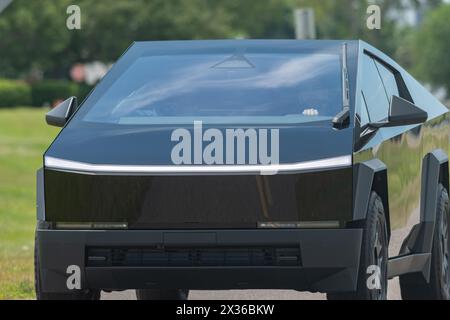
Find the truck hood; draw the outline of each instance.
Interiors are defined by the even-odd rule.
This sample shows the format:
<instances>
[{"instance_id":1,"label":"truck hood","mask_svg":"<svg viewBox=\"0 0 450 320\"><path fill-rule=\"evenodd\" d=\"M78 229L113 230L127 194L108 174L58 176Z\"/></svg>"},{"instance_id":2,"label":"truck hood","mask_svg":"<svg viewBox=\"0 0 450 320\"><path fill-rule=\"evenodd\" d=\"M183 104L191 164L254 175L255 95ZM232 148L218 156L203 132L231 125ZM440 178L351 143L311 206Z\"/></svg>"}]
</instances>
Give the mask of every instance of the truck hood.
<instances>
[{"instance_id":1,"label":"truck hood","mask_svg":"<svg viewBox=\"0 0 450 320\"><path fill-rule=\"evenodd\" d=\"M319 162L318 170L323 166L339 167L351 165L352 143L352 129L334 130L329 123L318 123L293 126L271 127L260 127L250 126L237 128L230 126L214 127L214 139L208 134L210 127L189 125L183 127L159 126L132 126L85 123L65 127L45 154L45 167L73 171L105 171L112 172L126 168L141 168L155 166L170 171L170 167L182 168L205 167L211 169L224 167L225 172L237 167L254 168L258 171L266 165L278 165L282 168L300 171L309 168L307 164ZM248 134L250 129L256 136L252 143L248 137L244 140L245 154L244 162L238 159L239 142L236 138L230 148L226 130L233 132L240 130ZM208 147L218 136L221 141L222 156L215 154L219 148L213 152L216 161L212 163L204 155L209 151ZM183 141L183 146L190 146L190 155L185 154L187 149L180 151L180 141ZM250 156L250 152L256 152L258 156L252 160ZM180 157L174 159L174 154L183 156L184 161L180 163ZM230 152L234 152L232 161L226 157ZM187 135L180 138L179 130ZM272 157L269 161L267 157L260 157L265 154ZM260 143L266 141L266 148Z\"/></svg>"}]
</instances>

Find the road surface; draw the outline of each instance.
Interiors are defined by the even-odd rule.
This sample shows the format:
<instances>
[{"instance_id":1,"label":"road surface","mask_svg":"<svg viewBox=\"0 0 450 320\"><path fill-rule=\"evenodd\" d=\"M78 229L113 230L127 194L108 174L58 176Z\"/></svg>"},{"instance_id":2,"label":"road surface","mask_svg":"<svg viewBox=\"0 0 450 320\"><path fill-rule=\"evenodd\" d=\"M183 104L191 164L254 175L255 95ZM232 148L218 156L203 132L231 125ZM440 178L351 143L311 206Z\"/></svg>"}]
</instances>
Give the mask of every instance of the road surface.
<instances>
[{"instance_id":1,"label":"road surface","mask_svg":"<svg viewBox=\"0 0 450 320\"><path fill-rule=\"evenodd\" d=\"M299 292L291 290L234 290L212 291L200 291L196 290L189 293L189 300L321 300L325 299L325 294L313 293ZM121 292L102 293L102 300L135 300L136 298L134 289ZM393 300L399 300L401 297L397 278L389 281L388 299Z\"/></svg>"}]
</instances>

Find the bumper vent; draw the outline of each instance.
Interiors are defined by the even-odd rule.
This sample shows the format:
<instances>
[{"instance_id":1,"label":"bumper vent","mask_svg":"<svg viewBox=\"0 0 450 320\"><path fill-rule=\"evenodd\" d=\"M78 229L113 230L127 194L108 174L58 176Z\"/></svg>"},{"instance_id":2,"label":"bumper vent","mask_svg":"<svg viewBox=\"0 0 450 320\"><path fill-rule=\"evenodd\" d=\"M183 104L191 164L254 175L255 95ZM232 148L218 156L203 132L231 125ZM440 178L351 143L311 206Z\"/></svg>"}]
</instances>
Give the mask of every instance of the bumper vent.
<instances>
[{"instance_id":1,"label":"bumper vent","mask_svg":"<svg viewBox=\"0 0 450 320\"><path fill-rule=\"evenodd\" d=\"M220 266L301 266L300 248L243 248L166 248L162 249L150 248L92 248L87 248L86 266L91 267L197 267Z\"/></svg>"}]
</instances>

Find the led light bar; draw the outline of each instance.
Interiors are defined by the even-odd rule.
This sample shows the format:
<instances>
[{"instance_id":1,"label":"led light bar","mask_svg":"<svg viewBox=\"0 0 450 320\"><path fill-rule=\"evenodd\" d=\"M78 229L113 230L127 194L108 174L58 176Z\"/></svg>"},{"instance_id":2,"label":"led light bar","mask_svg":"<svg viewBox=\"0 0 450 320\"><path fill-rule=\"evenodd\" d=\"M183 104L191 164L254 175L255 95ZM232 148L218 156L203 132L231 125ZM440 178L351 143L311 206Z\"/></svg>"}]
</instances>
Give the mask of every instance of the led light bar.
<instances>
[{"instance_id":1,"label":"led light bar","mask_svg":"<svg viewBox=\"0 0 450 320\"><path fill-rule=\"evenodd\" d=\"M352 155L346 155L337 157L287 164L251 165L153 165L125 165L93 164L55 158L50 156L45 157L45 167L48 169L91 174L112 175L156 175L179 174L228 174L232 173L241 174L252 174L271 175L281 173L292 173L304 171L310 171L348 167L352 164Z\"/></svg>"},{"instance_id":2,"label":"led light bar","mask_svg":"<svg viewBox=\"0 0 450 320\"><path fill-rule=\"evenodd\" d=\"M57 222L56 225L56 229L66 229L77 230L98 229L127 229L128 227L128 223L124 222L70 222Z\"/></svg>"},{"instance_id":3,"label":"led light bar","mask_svg":"<svg viewBox=\"0 0 450 320\"><path fill-rule=\"evenodd\" d=\"M319 229L340 228L340 221L301 221L297 222L258 222L258 228L265 229L285 229L296 228L315 229Z\"/></svg>"}]
</instances>

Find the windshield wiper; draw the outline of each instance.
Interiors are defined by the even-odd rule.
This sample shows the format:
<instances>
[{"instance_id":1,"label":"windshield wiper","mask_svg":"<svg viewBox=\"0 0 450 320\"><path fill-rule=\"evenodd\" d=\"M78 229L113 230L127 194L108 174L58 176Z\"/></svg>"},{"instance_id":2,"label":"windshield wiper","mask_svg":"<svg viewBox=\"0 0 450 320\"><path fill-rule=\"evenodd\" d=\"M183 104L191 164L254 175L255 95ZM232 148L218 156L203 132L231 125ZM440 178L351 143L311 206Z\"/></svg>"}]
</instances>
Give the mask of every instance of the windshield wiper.
<instances>
[{"instance_id":1,"label":"windshield wiper","mask_svg":"<svg viewBox=\"0 0 450 320\"><path fill-rule=\"evenodd\" d=\"M341 111L332 119L333 127L337 129L341 129L348 126L350 121L350 108L349 85L348 75L347 60L347 43L344 43L342 47L342 90L343 107Z\"/></svg>"}]
</instances>

